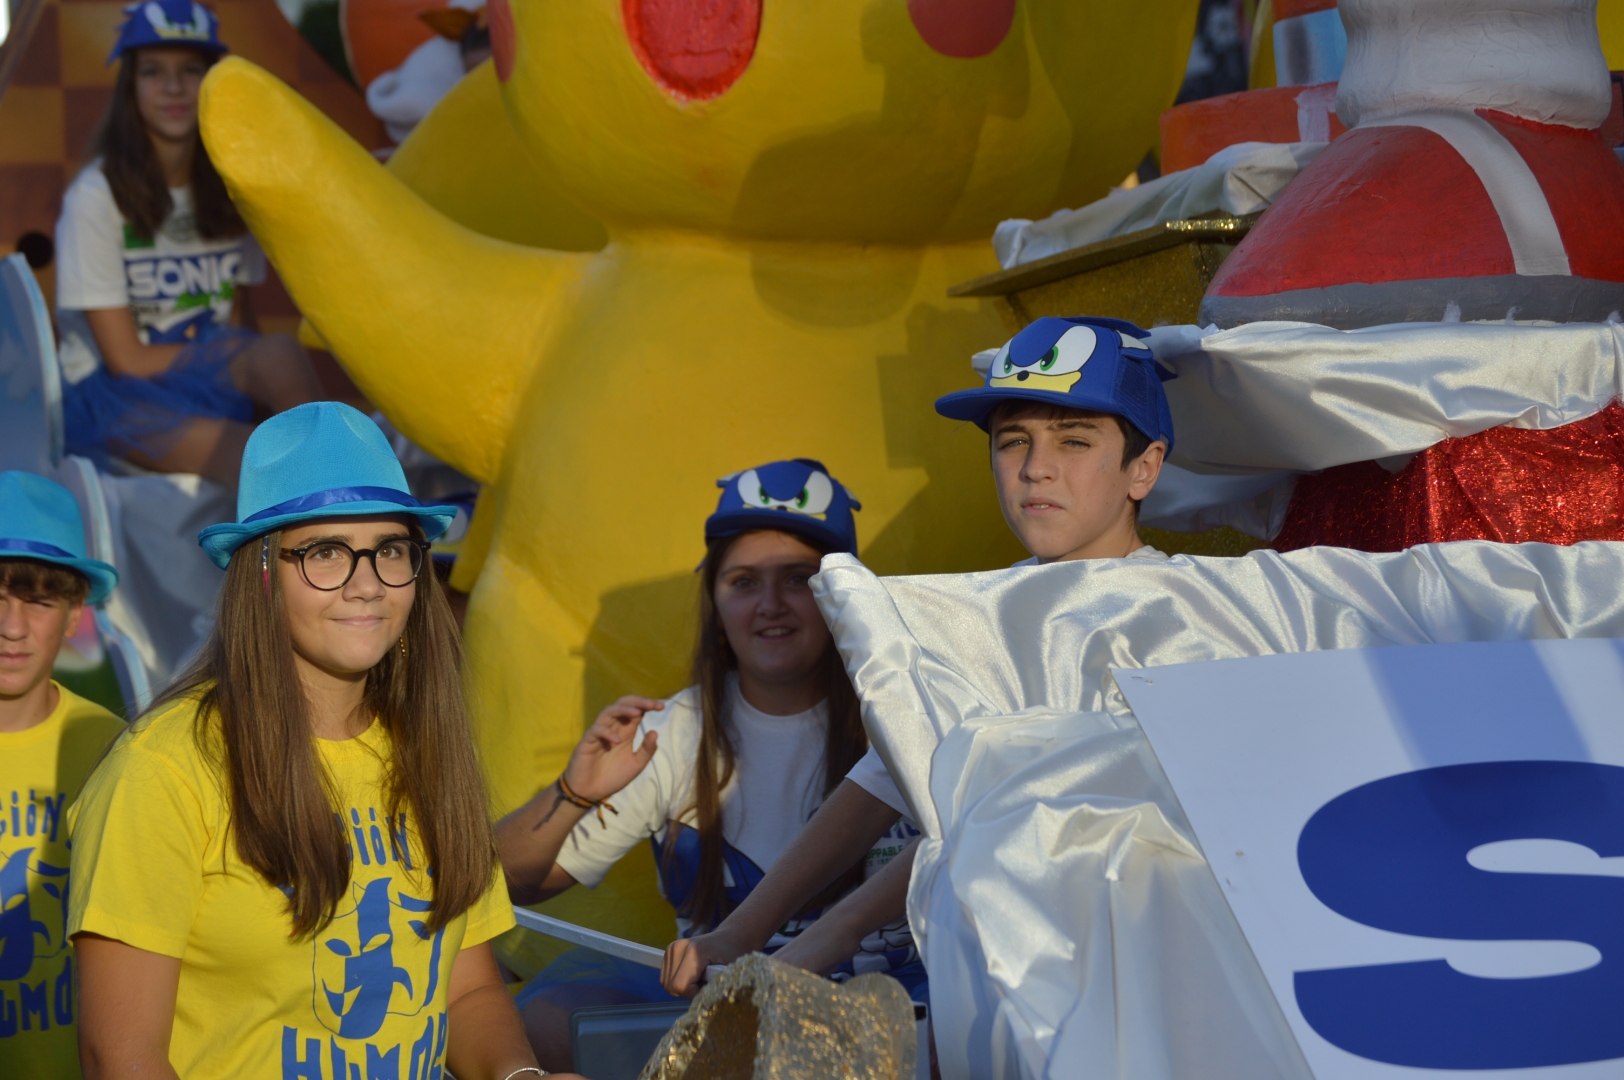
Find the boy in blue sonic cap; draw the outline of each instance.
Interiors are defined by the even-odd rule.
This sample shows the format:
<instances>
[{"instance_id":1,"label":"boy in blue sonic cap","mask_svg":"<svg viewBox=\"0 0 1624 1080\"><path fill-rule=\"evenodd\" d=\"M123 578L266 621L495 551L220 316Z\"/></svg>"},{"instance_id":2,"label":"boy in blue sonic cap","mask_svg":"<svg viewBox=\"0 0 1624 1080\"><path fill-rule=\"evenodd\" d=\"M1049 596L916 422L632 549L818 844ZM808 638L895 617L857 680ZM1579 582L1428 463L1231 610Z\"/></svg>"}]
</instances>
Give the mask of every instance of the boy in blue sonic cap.
<instances>
[{"instance_id":1,"label":"boy in blue sonic cap","mask_svg":"<svg viewBox=\"0 0 1624 1080\"><path fill-rule=\"evenodd\" d=\"M9 799L12 810L0 832L0 921L21 929L0 952L0 1001L26 1001L37 986L61 986L77 976L59 913L69 887L68 829L63 815L95 763L124 726L114 715L50 679L63 640L77 631L87 602L101 603L117 584L117 572L109 564L85 557L83 522L72 494L54 482L27 472L0 472L0 799ZM79 1077L76 1022L65 1000L50 1026L42 1022L0 1038L0 1077Z\"/></svg>"},{"instance_id":2,"label":"boy in blue sonic cap","mask_svg":"<svg viewBox=\"0 0 1624 1080\"><path fill-rule=\"evenodd\" d=\"M1174 439L1171 414L1161 383L1167 377L1145 344L1146 332L1131 323L1116 319L1044 317L1025 328L994 354L983 387L949 394L936 401L937 412L949 418L974 422L989 434L991 463L1005 520L1034 558L1021 565L1103 557L1166 557L1144 543L1137 530L1138 506L1155 484Z\"/></svg>"}]
</instances>

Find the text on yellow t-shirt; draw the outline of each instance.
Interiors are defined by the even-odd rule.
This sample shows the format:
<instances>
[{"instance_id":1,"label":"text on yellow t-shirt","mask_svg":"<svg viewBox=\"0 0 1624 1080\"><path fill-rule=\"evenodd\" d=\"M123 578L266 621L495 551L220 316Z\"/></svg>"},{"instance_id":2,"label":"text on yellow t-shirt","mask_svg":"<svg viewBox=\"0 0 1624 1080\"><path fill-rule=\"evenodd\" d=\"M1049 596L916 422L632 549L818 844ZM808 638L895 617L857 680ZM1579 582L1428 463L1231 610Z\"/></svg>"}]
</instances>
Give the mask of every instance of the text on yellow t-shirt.
<instances>
[{"instance_id":1,"label":"text on yellow t-shirt","mask_svg":"<svg viewBox=\"0 0 1624 1080\"><path fill-rule=\"evenodd\" d=\"M111 741L125 728L123 722L103 708L52 682L59 700L45 721L18 732L0 732L0 1077L27 1077L31 1080L76 1080L82 1075L78 1057L73 959L67 936L69 885L69 830L64 816L88 774Z\"/></svg>"},{"instance_id":2,"label":"text on yellow t-shirt","mask_svg":"<svg viewBox=\"0 0 1624 1080\"><path fill-rule=\"evenodd\" d=\"M118 742L72 809L74 890L68 932L88 931L182 961L170 1053L171 1064L186 1080L429 1080L440 1076L447 1040L447 988L456 954L513 926L512 910L499 873L479 903L436 933L426 929L433 888L408 809L389 817L383 787L390 740L379 723L350 741L315 740L333 782L351 850L352 885L333 920L310 939L293 939L285 894L239 860L228 830L229 802L215 758L198 747L195 700L186 700L140 721Z\"/></svg>"}]
</instances>

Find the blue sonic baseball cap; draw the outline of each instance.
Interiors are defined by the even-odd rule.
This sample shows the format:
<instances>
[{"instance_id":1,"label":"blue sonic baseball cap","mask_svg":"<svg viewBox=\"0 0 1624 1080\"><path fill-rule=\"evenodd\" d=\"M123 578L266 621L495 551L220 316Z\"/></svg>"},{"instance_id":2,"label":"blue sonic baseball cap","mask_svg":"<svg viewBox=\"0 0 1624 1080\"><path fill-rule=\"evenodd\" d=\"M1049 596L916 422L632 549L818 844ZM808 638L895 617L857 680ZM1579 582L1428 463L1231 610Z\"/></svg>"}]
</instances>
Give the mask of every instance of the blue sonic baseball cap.
<instances>
[{"instance_id":1,"label":"blue sonic baseball cap","mask_svg":"<svg viewBox=\"0 0 1624 1080\"><path fill-rule=\"evenodd\" d=\"M82 574L90 581L89 603L98 605L108 597L118 583L118 573L111 564L86 557L83 520L73 495L65 488L51 480L26 472L0 471L0 558L24 558L62 566Z\"/></svg>"},{"instance_id":2,"label":"blue sonic baseball cap","mask_svg":"<svg viewBox=\"0 0 1624 1080\"><path fill-rule=\"evenodd\" d=\"M1156 363L1146 342L1147 332L1128 321L1106 318L1082 317L1069 318L1039 317L996 352L983 387L951 393L936 400L936 412L948 418L972 421L986 431L988 414L1001 402L1012 400L1032 401L1061 407L1119 415L1152 440L1163 440L1170 451L1175 441L1170 408L1161 383L1174 376Z\"/></svg>"},{"instance_id":3,"label":"blue sonic baseball cap","mask_svg":"<svg viewBox=\"0 0 1624 1080\"><path fill-rule=\"evenodd\" d=\"M194 0L143 0L123 8L126 17L107 63L111 65L131 49L154 46L185 46L195 48L217 57L230 50L218 37L218 17Z\"/></svg>"},{"instance_id":4,"label":"blue sonic baseball cap","mask_svg":"<svg viewBox=\"0 0 1624 1080\"><path fill-rule=\"evenodd\" d=\"M238 521L212 525L200 531L199 542L216 566L227 568L234 552L250 539L293 524L326 517L408 515L418 519L429 541L443 534L457 514L454 505L425 505L411 495L402 469L385 435L370 418L343 403L324 401L302 405L271 417L253 431L244 450L238 493Z\"/></svg>"},{"instance_id":5,"label":"blue sonic baseball cap","mask_svg":"<svg viewBox=\"0 0 1624 1080\"><path fill-rule=\"evenodd\" d=\"M823 464L807 457L769 463L718 479L717 486L723 489L716 510L705 522L705 542L749 531L767 529L797 534L829 552L857 553L857 537L853 512L862 508L841 483L830 476Z\"/></svg>"}]
</instances>

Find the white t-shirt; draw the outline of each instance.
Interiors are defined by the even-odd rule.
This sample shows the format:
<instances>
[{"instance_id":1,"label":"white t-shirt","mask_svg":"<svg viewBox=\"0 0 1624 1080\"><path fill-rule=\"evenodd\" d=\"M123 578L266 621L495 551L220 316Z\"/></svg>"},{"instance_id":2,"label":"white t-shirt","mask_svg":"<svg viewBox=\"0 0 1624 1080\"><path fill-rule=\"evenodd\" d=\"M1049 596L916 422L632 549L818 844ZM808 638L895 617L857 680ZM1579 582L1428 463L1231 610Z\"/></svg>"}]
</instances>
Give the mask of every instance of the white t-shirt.
<instances>
[{"instance_id":1,"label":"white t-shirt","mask_svg":"<svg viewBox=\"0 0 1624 1080\"><path fill-rule=\"evenodd\" d=\"M261 283L265 275L265 256L250 234L230 239L202 239L197 233L189 188L170 189L174 209L152 241L139 236L121 215L99 161L82 170L67 190L57 228L57 306L61 345L59 353L64 379L74 384L89 376L102 361L83 311L128 306L133 312L142 344L184 343L193 341L207 326L229 324L236 287Z\"/></svg>"},{"instance_id":2,"label":"white t-shirt","mask_svg":"<svg viewBox=\"0 0 1624 1080\"><path fill-rule=\"evenodd\" d=\"M911 812L906 800L893 780L877 751L872 746L847 775L847 779L863 788L866 792L901 814L906 815ZM1169 556L1147 544L1129 553L1124 559L1168 560ZM1013 568L1039 565L1037 555L1013 564Z\"/></svg>"},{"instance_id":3,"label":"white t-shirt","mask_svg":"<svg viewBox=\"0 0 1624 1080\"><path fill-rule=\"evenodd\" d=\"M734 776L722 793L722 839L765 873L821 805L827 709L823 704L795 716L773 716L760 712L743 699L732 680L728 718L737 755ZM659 732L659 747L646 769L609 801L619 813L606 813L604 823L589 813L572 832L555 862L578 882L594 887L614 864L635 845L651 838L664 844L671 819L694 828L696 819L690 808L694 770L701 734L700 698L697 688L690 688L668 700L664 711L648 713L639 728L637 742L650 730ZM885 969L884 953L912 946L905 920L871 935L853 964L858 972ZM874 875L918 833L903 822L875 843L866 862L865 877ZM781 947L811 922L792 919L769 943L769 948ZM678 918L679 931L686 936L692 929L689 921ZM726 884L734 884L732 872L727 870ZM865 966L865 953L873 960Z\"/></svg>"}]
</instances>

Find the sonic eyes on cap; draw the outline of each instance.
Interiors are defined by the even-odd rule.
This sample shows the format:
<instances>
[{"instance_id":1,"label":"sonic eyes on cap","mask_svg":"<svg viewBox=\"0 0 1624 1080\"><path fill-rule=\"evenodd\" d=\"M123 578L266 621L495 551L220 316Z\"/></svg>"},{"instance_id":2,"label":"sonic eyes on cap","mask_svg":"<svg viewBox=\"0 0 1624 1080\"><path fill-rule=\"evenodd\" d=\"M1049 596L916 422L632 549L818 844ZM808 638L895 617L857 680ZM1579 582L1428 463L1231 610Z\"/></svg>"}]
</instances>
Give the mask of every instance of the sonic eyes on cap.
<instances>
[{"instance_id":1,"label":"sonic eyes on cap","mask_svg":"<svg viewBox=\"0 0 1624 1080\"><path fill-rule=\"evenodd\" d=\"M810 497L809 491L803 487L797 496L791 500L797 508L804 509L809 501ZM759 494L760 502L764 505L769 505L774 501L764 488L759 488Z\"/></svg>"}]
</instances>

